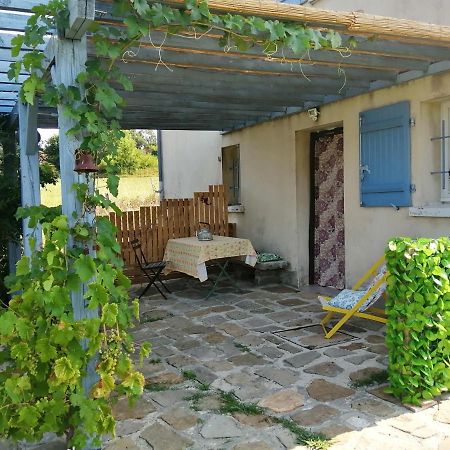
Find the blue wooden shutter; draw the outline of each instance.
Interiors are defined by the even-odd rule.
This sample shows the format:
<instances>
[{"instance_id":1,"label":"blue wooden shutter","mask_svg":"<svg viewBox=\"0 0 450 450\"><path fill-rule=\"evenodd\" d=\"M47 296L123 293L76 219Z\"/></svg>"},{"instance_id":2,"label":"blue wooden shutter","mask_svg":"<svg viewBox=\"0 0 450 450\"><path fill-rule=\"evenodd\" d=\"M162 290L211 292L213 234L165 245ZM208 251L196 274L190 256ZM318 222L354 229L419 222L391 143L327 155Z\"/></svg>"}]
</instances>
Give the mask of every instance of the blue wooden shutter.
<instances>
[{"instance_id":1,"label":"blue wooden shutter","mask_svg":"<svg viewBox=\"0 0 450 450\"><path fill-rule=\"evenodd\" d=\"M360 115L360 178L361 206L411 206L410 126L410 106L408 101L395 104L363 112Z\"/></svg>"}]
</instances>

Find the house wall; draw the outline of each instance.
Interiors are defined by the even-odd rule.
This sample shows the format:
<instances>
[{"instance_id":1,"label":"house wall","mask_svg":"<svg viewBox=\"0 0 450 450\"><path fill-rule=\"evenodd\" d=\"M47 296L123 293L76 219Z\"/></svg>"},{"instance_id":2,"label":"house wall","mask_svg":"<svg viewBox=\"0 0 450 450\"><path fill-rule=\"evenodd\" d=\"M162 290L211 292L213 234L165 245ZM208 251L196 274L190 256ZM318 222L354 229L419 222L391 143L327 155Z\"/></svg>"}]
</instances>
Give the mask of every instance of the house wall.
<instances>
[{"instance_id":1,"label":"house wall","mask_svg":"<svg viewBox=\"0 0 450 450\"><path fill-rule=\"evenodd\" d=\"M372 14L409 19L437 24L450 24L450 15L442 12L448 8L448 0L378 0L374 1L368 0L312 0L309 5L319 8L336 10L341 11L358 11Z\"/></svg>"},{"instance_id":2,"label":"house wall","mask_svg":"<svg viewBox=\"0 0 450 450\"><path fill-rule=\"evenodd\" d=\"M389 238L395 236L428 236L433 237L450 234L450 218L409 217L409 208L402 208L398 211L391 207L360 208L359 175L359 112L405 100L410 100L412 117L416 119L416 126L411 128L412 183L416 185L416 191L413 195L413 205L418 206L430 202L438 202L440 197L440 177L430 175L430 170L440 170L439 144L430 142L430 137L440 135L440 100L450 96L450 72L444 74L432 76L351 98L322 107L319 122L312 122L305 112L224 135L222 146L240 144L241 158L241 199L246 211L235 219L238 223L238 235L250 238L256 248L278 252L290 262L294 283L303 284L308 283L309 261L309 144L311 132L340 126L344 127L345 226L346 250L346 281L349 286L381 255Z\"/></svg>"},{"instance_id":3,"label":"house wall","mask_svg":"<svg viewBox=\"0 0 450 450\"><path fill-rule=\"evenodd\" d=\"M166 198L190 198L194 192L207 190L209 185L222 183L222 174L220 158L221 154L221 136L219 132L201 131L183 131L163 130L161 134L163 154L163 162L164 194Z\"/></svg>"}]
</instances>

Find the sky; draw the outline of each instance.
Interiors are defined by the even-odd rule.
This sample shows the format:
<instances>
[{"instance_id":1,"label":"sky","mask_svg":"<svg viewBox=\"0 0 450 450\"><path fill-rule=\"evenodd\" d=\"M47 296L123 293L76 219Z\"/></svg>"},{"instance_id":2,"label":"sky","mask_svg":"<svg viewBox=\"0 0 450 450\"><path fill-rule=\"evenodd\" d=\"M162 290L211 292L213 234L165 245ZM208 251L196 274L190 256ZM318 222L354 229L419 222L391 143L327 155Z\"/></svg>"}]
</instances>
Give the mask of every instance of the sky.
<instances>
[{"instance_id":1,"label":"sky","mask_svg":"<svg viewBox=\"0 0 450 450\"><path fill-rule=\"evenodd\" d=\"M46 141L52 136L58 134L58 129L38 129L38 131L41 137L41 141Z\"/></svg>"}]
</instances>

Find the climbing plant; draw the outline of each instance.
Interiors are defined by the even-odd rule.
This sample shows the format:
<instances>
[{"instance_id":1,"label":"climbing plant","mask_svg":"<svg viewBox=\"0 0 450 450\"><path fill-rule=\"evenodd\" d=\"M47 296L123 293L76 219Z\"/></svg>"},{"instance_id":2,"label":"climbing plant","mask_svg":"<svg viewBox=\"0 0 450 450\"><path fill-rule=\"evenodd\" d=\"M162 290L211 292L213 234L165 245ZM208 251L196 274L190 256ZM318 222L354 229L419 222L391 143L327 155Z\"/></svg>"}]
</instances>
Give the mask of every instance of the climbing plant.
<instances>
[{"instance_id":1,"label":"climbing plant","mask_svg":"<svg viewBox=\"0 0 450 450\"><path fill-rule=\"evenodd\" d=\"M135 349L128 331L134 319L139 317L138 302L129 300L128 291L131 282L125 277L114 227L106 218L98 217L90 225L85 218L98 207L118 209L111 201L96 190L89 189L90 179L72 186L84 211L76 220L39 206L18 209L17 218L29 218L31 227L42 225L44 244L29 257L24 257L18 262L16 275L9 278L8 284L13 297L8 308L0 314L1 367L0 372L0 435L5 438L39 440L46 431L66 435L70 446L82 449L91 435L98 441L101 434L114 433L114 419L111 413L111 406L117 394L135 397L142 392L144 378L134 367L132 356ZM132 91L132 83L119 69L116 63L126 56L156 29L169 35L189 32L199 38L211 30L221 33L219 44L224 50L257 48L269 59L276 53L289 49L298 55L323 48L341 50L341 36L334 31L321 31L300 23L292 23L234 14L213 14L204 0L186 0L184 7L179 9L146 0L113 0L110 13L122 26L112 26L96 23L92 26L90 38L97 56L88 60L84 70L77 75L75 85L54 85L46 71L44 54L38 48L45 43L45 36L56 29L61 36L68 23L68 8L63 0L51 0L48 4L34 7L24 34L12 39L12 55L18 59L10 65L9 77L16 80L23 71L29 72L20 92L20 100L33 105L38 99L48 107L58 107L76 125L68 132L81 142L78 151L91 153L98 162L105 153L115 151L107 147L112 137L121 138L120 123L125 102L119 90ZM72 307L71 295L81 290L88 309L87 317L77 317ZM115 167L108 165L108 189L115 197L118 192L119 179ZM93 388L86 391L83 379L92 363L98 376ZM148 355L148 346L141 347L141 357ZM89 317L89 311L97 311L99 317ZM23 45L31 49L21 56Z\"/></svg>"},{"instance_id":2,"label":"climbing plant","mask_svg":"<svg viewBox=\"0 0 450 450\"><path fill-rule=\"evenodd\" d=\"M397 238L390 241L386 250L386 259L389 276L387 280L388 297L386 307L388 318L386 340L389 356L388 370L390 383L389 391L405 403L418 404L439 395L450 388L450 283L449 279L450 267L450 238L424 239Z\"/></svg>"}]
</instances>

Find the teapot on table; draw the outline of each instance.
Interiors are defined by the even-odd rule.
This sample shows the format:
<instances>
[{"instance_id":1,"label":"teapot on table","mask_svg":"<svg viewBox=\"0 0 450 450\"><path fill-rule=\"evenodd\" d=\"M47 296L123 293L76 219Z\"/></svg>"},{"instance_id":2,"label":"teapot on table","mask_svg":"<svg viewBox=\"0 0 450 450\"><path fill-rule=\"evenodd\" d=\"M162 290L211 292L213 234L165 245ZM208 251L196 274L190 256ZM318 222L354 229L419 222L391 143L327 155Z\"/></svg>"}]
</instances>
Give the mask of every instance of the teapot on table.
<instances>
[{"instance_id":1,"label":"teapot on table","mask_svg":"<svg viewBox=\"0 0 450 450\"><path fill-rule=\"evenodd\" d=\"M199 241L209 241L213 240L213 236L210 228L210 224L206 222L199 222L199 228L197 232L196 231L196 235Z\"/></svg>"}]
</instances>

